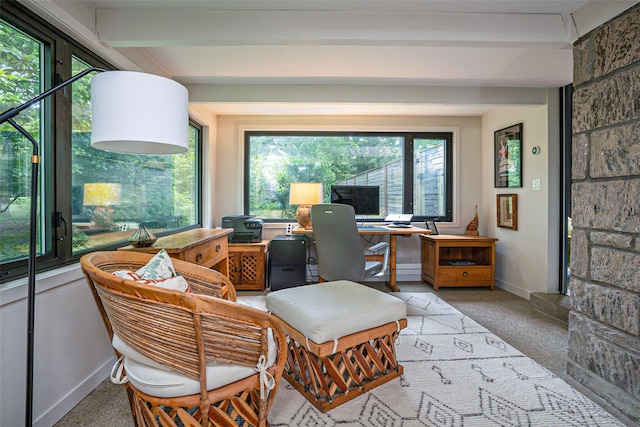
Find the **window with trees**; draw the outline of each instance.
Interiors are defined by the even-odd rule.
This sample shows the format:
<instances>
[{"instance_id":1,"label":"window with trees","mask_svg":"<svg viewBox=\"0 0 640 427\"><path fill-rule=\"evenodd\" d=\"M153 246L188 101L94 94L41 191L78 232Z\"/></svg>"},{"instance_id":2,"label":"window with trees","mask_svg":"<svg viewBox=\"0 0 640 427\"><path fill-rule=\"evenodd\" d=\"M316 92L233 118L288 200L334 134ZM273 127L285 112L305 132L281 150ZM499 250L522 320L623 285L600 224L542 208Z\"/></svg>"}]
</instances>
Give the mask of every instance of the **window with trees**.
<instances>
[{"instance_id":1,"label":"window with trees","mask_svg":"<svg viewBox=\"0 0 640 427\"><path fill-rule=\"evenodd\" d=\"M14 119L38 141L41 159L38 200L38 233L37 242L38 270L48 269L76 261L83 253L98 249L113 249L126 244L130 236L142 222L157 236L200 225L201 128L194 123L189 126L189 151L179 155L129 155L98 150L90 146L91 124L90 74L40 103L25 110ZM90 67L112 68L18 5L4 2L2 6L2 18L0 22L0 43L3 47L3 54L0 58L0 109L4 111L20 104L56 84ZM26 275L28 252L32 144L6 123L0 126L0 273L0 283Z\"/></svg>"},{"instance_id":2,"label":"window with trees","mask_svg":"<svg viewBox=\"0 0 640 427\"><path fill-rule=\"evenodd\" d=\"M380 218L390 214L411 213L415 222L430 218L437 218L441 221L452 221L452 156L453 134L448 132L404 133L338 132L275 132L247 131L245 135L245 214L254 215L269 221L294 219L297 206L289 205L289 187L292 182L319 182L323 184L324 202L330 203L330 185L347 184L380 186Z\"/></svg>"}]
</instances>

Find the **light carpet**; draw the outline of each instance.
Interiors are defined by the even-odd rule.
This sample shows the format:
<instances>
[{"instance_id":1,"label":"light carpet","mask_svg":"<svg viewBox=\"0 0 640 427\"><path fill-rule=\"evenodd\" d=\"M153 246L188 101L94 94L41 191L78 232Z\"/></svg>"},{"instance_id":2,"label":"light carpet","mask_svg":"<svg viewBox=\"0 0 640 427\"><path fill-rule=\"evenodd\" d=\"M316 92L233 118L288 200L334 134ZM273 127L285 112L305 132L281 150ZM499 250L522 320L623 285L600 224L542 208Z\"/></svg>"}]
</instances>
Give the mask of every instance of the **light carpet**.
<instances>
[{"instance_id":1,"label":"light carpet","mask_svg":"<svg viewBox=\"0 0 640 427\"><path fill-rule=\"evenodd\" d=\"M474 321L441 300L433 293L391 293L408 303L408 327L402 330L396 348L398 360L405 367L403 375L324 414L320 412L283 379L278 390L269 417L271 427L333 426L356 427L407 427L430 426L470 427L475 426L581 426L624 426L620 422L551 372L527 357Z\"/></svg>"}]
</instances>

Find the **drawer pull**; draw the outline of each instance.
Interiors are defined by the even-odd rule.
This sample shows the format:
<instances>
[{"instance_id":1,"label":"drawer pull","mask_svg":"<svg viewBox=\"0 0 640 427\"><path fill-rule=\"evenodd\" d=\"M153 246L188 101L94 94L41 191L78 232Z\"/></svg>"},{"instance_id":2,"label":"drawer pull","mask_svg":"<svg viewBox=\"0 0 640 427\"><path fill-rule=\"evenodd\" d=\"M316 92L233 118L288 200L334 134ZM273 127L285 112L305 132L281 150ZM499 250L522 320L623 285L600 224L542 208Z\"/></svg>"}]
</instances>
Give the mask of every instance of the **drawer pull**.
<instances>
[{"instance_id":1,"label":"drawer pull","mask_svg":"<svg viewBox=\"0 0 640 427\"><path fill-rule=\"evenodd\" d=\"M203 257L202 253L198 253L196 256L196 262L200 262L201 261Z\"/></svg>"},{"instance_id":2,"label":"drawer pull","mask_svg":"<svg viewBox=\"0 0 640 427\"><path fill-rule=\"evenodd\" d=\"M220 252L221 248L221 245L219 244L217 244L215 248L216 252Z\"/></svg>"},{"instance_id":3,"label":"drawer pull","mask_svg":"<svg viewBox=\"0 0 640 427\"><path fill-rule=\"evenodd\" d=\"M463 277L468 277L468 272L464 271L466 272L463 272Z\"/></svg>"}]
</instances>

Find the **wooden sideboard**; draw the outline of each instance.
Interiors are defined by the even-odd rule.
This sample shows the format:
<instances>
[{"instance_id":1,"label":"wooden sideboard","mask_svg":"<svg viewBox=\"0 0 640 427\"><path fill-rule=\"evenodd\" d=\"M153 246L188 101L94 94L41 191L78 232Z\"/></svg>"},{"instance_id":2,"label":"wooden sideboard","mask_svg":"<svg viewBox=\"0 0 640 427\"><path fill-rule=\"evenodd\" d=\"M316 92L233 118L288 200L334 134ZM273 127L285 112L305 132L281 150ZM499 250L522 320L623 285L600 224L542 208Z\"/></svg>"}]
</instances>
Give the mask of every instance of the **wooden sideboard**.
<instances>
[{"instance_id":1,"label":"wooden sideboard","mask_svg":"<svg viewBox=\"0 0 640 427\"><path fill-rule=\"evenodd\" d=\"M160 237L151 247L137 248L130 245L117 249L122 250L134 251L146 253L157 253L164 248L171 257L214 269L229 277L228 240L228 235L234 230L230 228L220 229L211 229L201 228L186 231L167 236Z\"/></svg>"},{"instance_id":2,"label":"wooden sideboard","mask_svg":"<svg viewBox=\"0 0 640 427\"><path fill-rule=\"evenodd\" d=\"M495 260L495 243L498 239L490 237L462 235L421 235L422 279L432 284L435 291L442 287L489 287L494 290Z\"/></svg>"}]
</instances>

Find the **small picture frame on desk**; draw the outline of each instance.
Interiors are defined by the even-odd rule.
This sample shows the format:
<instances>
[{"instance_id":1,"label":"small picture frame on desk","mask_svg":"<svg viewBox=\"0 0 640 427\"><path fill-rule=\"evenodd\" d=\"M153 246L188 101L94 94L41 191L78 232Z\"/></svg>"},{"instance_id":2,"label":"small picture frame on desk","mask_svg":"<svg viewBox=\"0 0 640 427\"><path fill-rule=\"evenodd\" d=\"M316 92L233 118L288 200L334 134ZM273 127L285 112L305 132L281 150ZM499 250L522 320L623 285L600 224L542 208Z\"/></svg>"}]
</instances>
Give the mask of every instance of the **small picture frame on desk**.
<instances>
[{"instance_id":1,"label":"small picture frame on desk","mask_svg":"<svg viewBox=\"0 0 640 427\"><path fill-rule=\"evenodd\" d=\"M499 194L496 196L497 200L497 226L499 227L517 230L517 194Z\"/></svg>"},{"instance_id":2,"label":"small picture frame on desk","mask_svg":"<svg viewBox=\"0 0 640 427\"><path fill-rule=\"evenodd\" d=\"M431 235L438 235L439 233L436 226L435 221L436 220L426 220L425 223L428 230L431 231Z\"/></svg>"}]
</instances>

